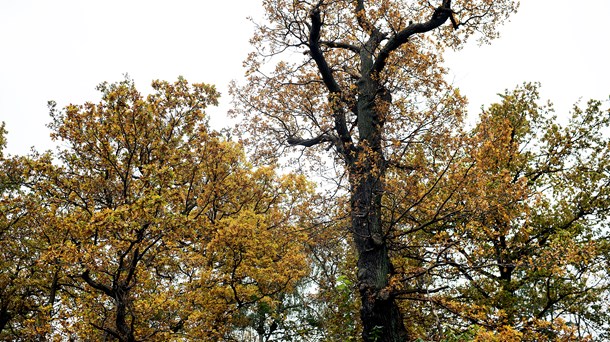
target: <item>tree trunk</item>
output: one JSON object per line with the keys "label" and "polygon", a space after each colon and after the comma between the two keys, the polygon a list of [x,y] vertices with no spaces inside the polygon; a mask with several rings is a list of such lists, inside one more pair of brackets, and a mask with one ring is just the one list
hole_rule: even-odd
{"label": "tree trunk", "polygon": [[[348,167],[350,173],[352,230],[358,254],[357,273],[359,290],[362,303],[361,314],[364,341],[390,342],[407,341],[407,333],[392,290],[388,288],[390,276],[393,270],[382,222],[382,211],[383,181],[386,167],[383,154],[381,134],[384,122],[383,115],[378,107],[379,101],[391,102],[383,89],[371,78],[363,78],[359,84],[358,111],[359,146],[356,159]],[[371,57],[363,56],[364,72],[370,65]]]}
{"label": "tree trunk", "polygon": [[116,317],[115,321],[117,333],[121,342],[134,342],[136,341],[133,329],[127,322],[127,315],[128,305],[129,299],[127,294],[128,290],[124,289],[124,286],[120,286],[117,291],[116,306]]}
{"label": "tree trunk", "polygon": [[393,270],[381,222],[381,197],[379,181],[370,175],[364,175],[362,179],[355,184],[352,191],[352,228],[358,254],[357,273],[359,290],[362,302],[361,315],[363,326],[363,341],[390,342],[407,341],[407,335],[400,312],[391,290],[388,288],[389,278]]}
{"label": "tree trunk", "polygon": [[[115,329],[112,329],[104,327],[99,328],[110,334],[121,342],[136,342],[133,326],[134,320],[131,316],[131,324],[128,324],[127,319],[130,303],[129,288],[128,281],[115,280],[115,281],[112,287],[97,282],[91,278],[89,270],[87,270],[80,275],[84,281],[93,288],[103,293],[114,301],[116,313],[115,320]],[[134,274],[136,262],[132,262],[131,265],[132,266],[130,274]],[[131,275],[127,277],[131,280]],[[116,276],[117,280],[120,276]]]}

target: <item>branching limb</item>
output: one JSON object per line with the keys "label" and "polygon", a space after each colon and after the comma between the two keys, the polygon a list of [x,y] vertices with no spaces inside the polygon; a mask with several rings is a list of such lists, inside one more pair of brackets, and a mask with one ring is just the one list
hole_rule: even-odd
{"label": "branching limb", "polygon": [[310,12],[311,24],[311,28],[309,40],[310,53],[318,68],[322,77],[324,83],[331,93],[340,94],[341,90],[332,73],[332,70],[324,57],[320,47],[320,36],[322,24],[321,16],[319,7],[317,6]]}
{"label": "branching limb", "polygon": [[455,14],[452,10],[449,17],[449,18],[451,22],[454,29],[456,30],[458,29],[460,24],[457,21],[455,17]]}
{"label": "branching limb", "polygon": [[334,140],[329,135],[325,134],[322,134],[314,138],[309,139],[305,139],[298,137],[291,136],[287,138],[287,143],[294,146],[298,146],[311,147],[318,144],[325,142],[333,142]]}
{"label": "branching limb", "polygon": [[360,48],[354,45],[348,43],[331,41],[320,41],[319,44],[325,46],[332,48],[337,48],[349,50],[357,54],[361,53],[360,52]]}
{"label": "branching limb", "polygon": [[366,32],[370,32],[373,30],[373,26],[369,21],[366,16],[366,11],[364,5],[364,0],[357,0],[356,5],[355,12],[358,23],[361,28]]}
{"label": "branching limb", "polygon": [[[320,46],[320,39],[322,24],[320,9],[321,1],[311,10],[310,16],[311,22],[309,41],[310,53],[317,66],[323,81],[329,92],[329,100],[332,105],[335,124],[335,130],[339,137],[341,144],[338,146],[343,152],[351,148],[352,140],[347,127],[346,119],[344,110],[342,109],[343,93],[339,85],[333,75],[332,70],[325,59]],[[307,144],[313,143],[318,137],[311,140],[303,140],[297,145],[307,146]],[[346,151],[345,156],[350,155]]]}
{"label": "branching limb", "polygon": [[93,280],[90,276],[90,272],[91,271],[87,270],[81,274],[82,279],[90,286],[104,293],[108,296],[114,298],[115,296],[115,291],[114,291],[109,287],[103,284],[97,282]]}
{"label": "branching limb", "polygon": [[373,67],[373,71],[378,74],[383,70],[391,53],[407,42],[410,37],[416,34],[428,32],[433,30],[439,27],[449,19],[456,29],[459,25],[454,17],[451,7],[451,0],[443,0],[442,5],[435,9],[434,13],[428,21],[421,23],[412,23],[408,26],[390,38],[387,43],[379,53]]}

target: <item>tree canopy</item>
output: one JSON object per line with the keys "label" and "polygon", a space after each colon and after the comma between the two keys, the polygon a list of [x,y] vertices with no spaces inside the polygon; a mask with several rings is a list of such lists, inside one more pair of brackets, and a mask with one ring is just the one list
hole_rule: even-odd
{"label": "tree canopy", "polygon": [[[127,79],[123,82],[99,85],[103,100],[96,104],[71,105],[60,111],[51,103],[51,130],[62,146],[58,153],[21,159],[17,163],[23,170],[20,181],[12,192],[6,189],[3,193],[5,217],[2,252],[7,254],[2,269],[11,277],[9,285],[20,292],[3,291],[3,336],[28,339],[32,336],[63,339],[70,338],[93,340],[115,339],[121,341],[196,339],[216,340],[229,336],[240,315],[255,303],[263,302],[272,307],[277,303],[277,293],[289,290],[306,272],[302,227],[308,214],[307,195],[312,188],[304,178],[291,174],[278,175],[271,166],[252,168],[246,161],[240,147],[207,127],[204,108],[215,103],[218,95],[214,87],[203,84],[189,85],[183,78],[174,83],[153,81],[154,93],[144,98],[136,89],[133,81]],[[28,201],[32,206],[19,206],[19,201]],[[24,315],[25,322],[12,318]],[[31,315],[36,322],[26,322]]]}
{"label": "tree canopy", "polygon": [[266,15],[251,41],[254,51],[246,58],[246,80],[232,84],[233,116],[240,119],[233,130],[216,131],[209,126],[206,108],[216,105],[220,95],[214,86],[202,83],[153,81],[150,95],[143,95],[128,76],[121,82],[99,84],[100,101],[59,107],[49,102],[52,138],[59,144],[56,150],[20,156],[3,155],[6,129],[0,128],[0,340],[231,341],[364,341],[368,342],[533,341],[582,341],[610,339],[610,226],[610,110],[607,102],[595,100],[575,104],[570,113],[554,114],[553,104],[541,101],[538,83],[525,83],[499,94],[498,102],[482,107],[478,116],[467,115],[465,96],[446,79],[445,49],[459,49],[471,38],[489,44],[518,6],[518,1],[415,0],[262,0]]}

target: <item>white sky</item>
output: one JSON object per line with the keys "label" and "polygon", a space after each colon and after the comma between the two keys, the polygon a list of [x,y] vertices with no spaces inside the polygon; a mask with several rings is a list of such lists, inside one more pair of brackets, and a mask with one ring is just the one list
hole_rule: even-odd
{"label": "white sky", "polygon": [[[5,121],[9,132],[7,153],[24,154],[34,145],[39,151],[52,147],[49,137],[47,100],[55,100],[60,108],[70,103],[78,104],[99,99],[95,86],[102,81],[117,82],[127,72],[145,92],[153,79],[175,80],[180,74],[189,81],[215,84],[223,95],[220,108],[208,110],[214,125],[219,126],[227,120],[225,116],[230,100],[226,90],[230,80],[242,78],[242,63],[250,49],[248,42],[254,27],[245,17],[261,15],[260,0],[179,0],[169,1],[135,0],[0,0],[0,121]],[[497,100],[496,94],[525,81],[541,81],[543,97],[555,101],[558,116],[565,116],[571,105],[580,98],[608,99],[610,92],[610,0],[523,0],[520,11],[501,30],[503,37],[482,48],[473,43],[463,50],[445,57],[452,70],[450,81],[471,99],[471,110],[476,111],[480,106]]]}

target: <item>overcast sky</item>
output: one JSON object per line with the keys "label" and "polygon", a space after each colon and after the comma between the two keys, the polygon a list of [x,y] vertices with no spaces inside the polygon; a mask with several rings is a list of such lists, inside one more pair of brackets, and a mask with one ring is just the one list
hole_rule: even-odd
{"label": "overcast sky", "polygon": [[[208,111],[215,126],[223,125],[230,100],[226,90],[229,81],[243,77],[242,62],[250,50],[248,42],[254,28],[247,16],[261,16],[260,0],[185,0],[163,1],[141,0],[0,0],[0,120],[5,122],[9,132],[7,153],[24,154],[34,145],[39,151],[50,148],[47,101],[55,100],[61,108],[70,103],[78,104],[99,99],[95,86],[102,81],[119,81],[126,72],[135,80],[138,87],[145,92],[152,79],[175,80],[180,74],[191,82],[203,82],[215,84],[223,95],[220,107]],[[496,94],[525,81],[541,81],[543,96],[555,102],[558,116],[566,116],[571,104],[581,98],[607,99],[610,94],[610,47],[610,0],[524,0],[518,13],[501,29],[502,37],[488,46],[469,45],[461,51],[446,56],[447,65],[451,68],[450,81],[469,97],[471,111],[497,100]]]}

